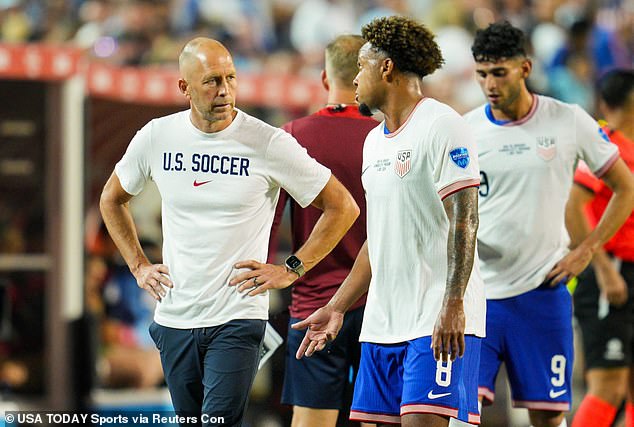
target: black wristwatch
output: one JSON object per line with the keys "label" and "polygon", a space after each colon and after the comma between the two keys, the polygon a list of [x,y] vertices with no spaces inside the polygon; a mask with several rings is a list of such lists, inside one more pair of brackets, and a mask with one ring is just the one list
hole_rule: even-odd
{"label": "black wristwatch", "polygon": [[290,255],[285,261],[285,265],[286,269],[298,275],[298,278],[300,278],[305,274],[305,270],[304,266],[302,262],[299,258],[294,255]]}

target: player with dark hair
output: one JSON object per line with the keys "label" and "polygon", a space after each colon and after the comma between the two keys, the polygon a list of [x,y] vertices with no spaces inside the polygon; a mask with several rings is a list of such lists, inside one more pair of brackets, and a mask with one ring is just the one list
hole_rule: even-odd
{"label": "player with dark hair", "polygon": [[[596,122],[579,107],[529,92],[526,83],[533,65],[526,55],[523,33],[506,22],[493,24],[477,33],[471,50],[476,63],[476,78],[489,102],[465,115],[476,137],[481,171],[479,214],[478,250],[487,299],[487,335],[482,344],[479,391],[485,405],[493,401],[495,380],[501,364],[505,363],[511,387],[514,406],[528,408],[532,424],[537,427],[566,426],[564,411],[570,410],[573,355],[571,298],[564,284],[584,269],[598,249],[614,234],[630,213],[634,199],[634,182],[616,147],[604,139]],[[573,171],[580,158],[614,191],[614,196],[599,225],[571,251],[567,248],[570,241],[564,224],[566,202],[572,185]]]}
{"label": "player with dark hair", "polygon": [[475,258],[479,172],[473,137],[463,119],[448,106],[422,95],[422,78],[441,66],[442,57],[431,32],[411,19],[396,16],[374,20],[361,30],[366,43],[358,53],[359,72],[355,79],[358,102],[367,111],[381,110],[386,119],[368,134],[363,151],[362,183],[366,193],[367,213],[367,240],[361,249],[352,270],[329,303],[292,327],[308,329],[296,357],[309,356],[339,334],[345,312],[367,291],[368,295],[360,339],[362,343],[360,368],[356,381],[350,419],[381,424],[402,424],[412,427],[446,427],[450,418],[479,424],[477,397],[477,368],[479,364],[480,342],[484,332],[485,304],[483,285]]}
{"label": "player with dark hair", "polygon": [[[325,51],[325,68],[322,72],[322,84],[328,92],[328,104],[314,114],[287,123],[283,128],[297,139],[313,158],[329,168],[352,194],[361,210],[359,218],[340,242],[320,264],[298,280],[293,286],[286,354],[286,366],[282,402],[293,405],[293,427],[336,427],[338,418],[347,419],[349,404],[344,408],[346,396],[350,396],[349,376],[351,367],[356,377],[360,355],[359,337],[365,298],[359,299],[345,316],[341,333],[329,346],[328,351],[317,354],[313,358],[296,359],[295,355],[303,338],[303,333],[289,327],[327,303],[348,274],[361,247],[366,239],[365,199],[361,182],[362,151],[365,138],[370,130],[379,125],[376,121],[359,113],[355,99],[354,78],[358,71],[357,54],[365,41],[360,35],[343,35],[330,42]],[[303,208],[290,198],[292,246],[294,251],[304,244],[320,216],[320,211],[312,207]],[[274,255],[277,230],[289,195],[281,191],[272,233],[272,246],[268,256]]]}
{"label": "player with dark hair", "polygon": [[526,42],[524,34],[520,29],[514,27],[507,22],[491,25],[485,30],[479,30],[472,45],[472,52],[474,59],[477,63],[490,62],[497,62],[502,59],[521,58],[526,58]]}
{"label": "player with dark hair", "polygon": [[[574,295],[575,313],[582,331],[587,385],[588,389],[572,423],[572,427],[608,427],[612,425],[618,408],[627,395],[634,343],[634,213],[628,219],[611,240],[595,253],[591,266],[580,275]],[[601,79],[598,85],[600,108],[607,123],[602,129],[610,140],[618,146],[621,156],[630,169],[634,172],[634,71],[621,69],[609,72]],[[576,171],[568,205],[567,222],[573,245],[582,241],[598,223],[612,196],[612,191],[592,174],[585,164],[580,164]],[[634,408],[632,401],[633,382],[630,378],[629,383],[630,396],[626,408],[627,426],[634,426]]]}
{"label": "player with dark hair", "polygon": [[[404,17],[393,17],[380,19],[381,25],[365,25],[363,35],[375,53],[384,52],[387,46],[391,49],[392,62],[403,73],[413,74],[421,79],[439,69],[444,62],[439,46],[435,42],[433,34],[425,27]],[[369,116],[373,114],[366,103],[361,103],[359,108],[362,114]]]}
{"label": "player with dark hair", "polygon": [[[179,88],[190,104],[190,109],[150,121],[136,134],[102,191],[100,207],[107,228],[140,287],[158,300],[150,333],[158,349],[174,408],[179,415],[200,417],[197,424],[241,427],[250,388],[257,370],[268,314],[268,290],[289,287],[303,272],[312,269],[338,242],[358,216],[358,208],[352,197],[327,168],[312,159],[293,137],[235,108],[238,80],[232,57],[226,48],[216,40],[200,37],[187,42],[179,58]],[[284,188],[304,207],[310,204],[322,210],[322,215],[305,244],[283,265],[266,264],[269,236],[280,188]],[[127,202],[142,190],[149,180],[155,181],[162,198],[163,264],[153,264],[142,251]]]}

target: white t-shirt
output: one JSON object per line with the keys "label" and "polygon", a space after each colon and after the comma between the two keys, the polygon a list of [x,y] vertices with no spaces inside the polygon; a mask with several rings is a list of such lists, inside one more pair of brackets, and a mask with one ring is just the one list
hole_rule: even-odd
{"label": "white t-shirt", "polygon": [[608,170],[618,158],[618,148],[602,137],[598,124],[578,106],[564,103],[548,97],[535,95],[530,112],[521,120],[504,124],[496,123],[487,106],[482,106],[465,115],[476,137],[482,179],[479,201],[480,225],[478,235],[478,247],[487,298],[494,299],[513,297],[537,288],[551,269],[568,251],[569,237],[564,224],[565,205],[573,182],[573,175],[578,159],[583,159],[599,177]]}
{"label": "white t-shirt", "polygon": [[[441,307],[447,280],[447,247],[449,221],[444,209],[442,199],[461,189],[479,184],[478,162],[473,139],[463,119],[448,106],[430,98],[423,98],[401,128],[389,135],[384,134],[384,121],[367,135],[364,148],[362,180],[367,200],[367,231],[369,255],[372,273],[360,339],[365,342],[384,343],[396,343],[431,335]],[[485,297],[476,257],[464,298],[466,322],[466,334],[485,335]]]}
{"label": "white t-shirt", "polygon": [[208,327],[223,324],[234,319],[268,319],[268,293],[253,297],[237,292],[237,288],[228,286],[229,280],[240,272],[232,267],[237,261],[252,259],[266,263],[269,237],[280,188],[284,188],[301,206],[308,206],[324,187],[331,175],[329,170],[312,159],[292,136],[238,110],[233,122],[224,130],[214,133],[203,133],[190,122],[190,109],[151,121],[135,135],[115,171],[125,191],[132,195],[138,194],[149,179],[155,180],[162,198],[163,261],[168,266],[174,286],[157,306],[154,321],[164,326],[176,328]]}

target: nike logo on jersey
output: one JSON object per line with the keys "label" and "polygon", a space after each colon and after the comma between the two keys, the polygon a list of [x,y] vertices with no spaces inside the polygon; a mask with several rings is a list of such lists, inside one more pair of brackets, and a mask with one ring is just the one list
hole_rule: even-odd
{"label": "nike logo on jersey", "polygon": [[196,179],[193,183],[194,188],[195,187],[198,187],[213,181],[214,180],[212,180],[197,182],[197,180]]}
{"label": "nike logo on jersey", "polygon": [[431,391],[429,391],[428,396],[427,394],[428,399],[432,400],[437,399],[443,397],[449,396],[451,394],[450,392],[446,393],[444,393],[434,394],[433,390]]}
{"label": "nike logo on jersey", "polygon": [[551,389],[549,393],[549,397],[552,399],[554,399],[560,396],[561,396],[567,392],[567,390],[565,389],[557,391]]}

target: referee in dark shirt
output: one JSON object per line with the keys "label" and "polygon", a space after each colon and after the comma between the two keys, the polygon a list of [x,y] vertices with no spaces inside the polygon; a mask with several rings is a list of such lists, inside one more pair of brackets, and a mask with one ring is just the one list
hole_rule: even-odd
{"label": "referee in dark shirt", "polygon": [[[348,420],[349,404],[345,398],[353,384],[360,357],[360,345],[358,341],[363,315],[365,296],[356,303],[346,315],[341,331],[326,351],[316,353],[310,358],[295,359],[295,355],[305,332],[291,329],[290,325],[309,316],[313,312],[327,303],[347,276],[366,237],[366,216],[365,199],[361,181],[362,151],[366,134],[379,123],[359,113],[355,99],[353,80],[358,72],[357,61],[358,51],[365,41],[360,35],[341,35],[328,45],[325,52],[325,68],[322,72],[322,82],[328,93],[328,102],[325,107],[313,114],[287,123],[283,128],[297,139],[313,158],[330,169],[352,195],[360,208],[361,212],[356,222],[332,252],[307,274],[296,281],[293,287],[286,353],[286,367],[282,398],[282,403],[293,405],[293,426],[310,427],[335,427],[341,409],[341,420]],[[312,207],[303,209],[282,190],[271,235],[270,255],[277,250],[277,232],[285,205],[290,202],[293,252],[303,246],[320,215],[320,211]]]}

